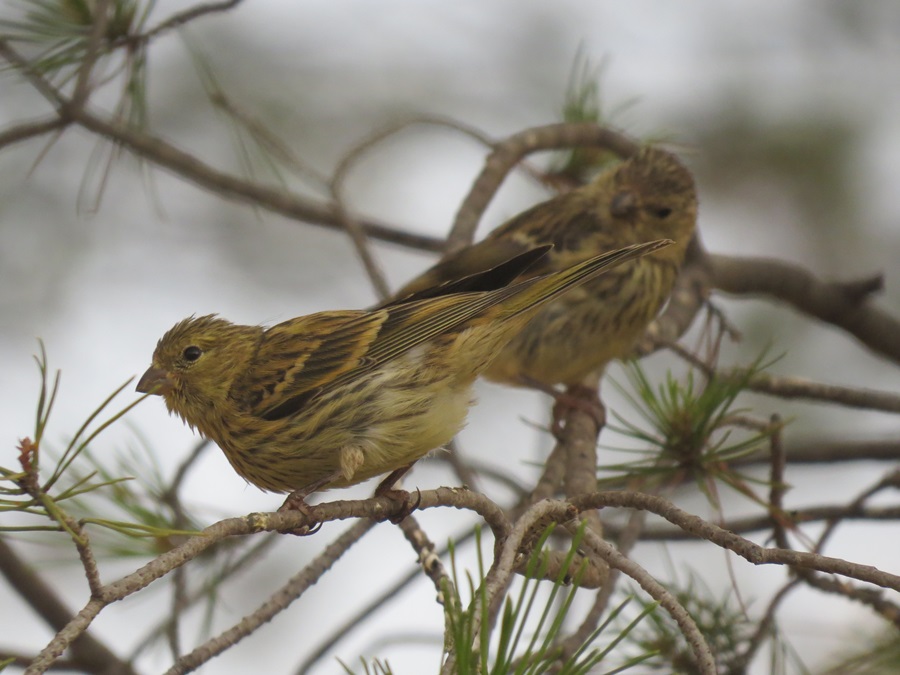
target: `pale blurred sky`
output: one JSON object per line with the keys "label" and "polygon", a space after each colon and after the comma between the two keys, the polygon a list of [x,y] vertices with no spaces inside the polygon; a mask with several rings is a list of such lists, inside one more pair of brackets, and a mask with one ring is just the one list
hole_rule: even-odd
{"label": "pale blurred sky", "polygon": [[[785,2],[557,2],[309,1],[302,3],[268,0],[193,25],[188,32],[234,101],[278,132],[304,161],[327,174],[350,146],[371,131],[414,112],[447,114],[497,137],[556,120],[575,54],[580,48],[596,62],[607,59],[601,86],[606,110],[621,110],[612,121],[633,134],[673,140],[699,179],[703,238],[713,251],[777,256],[811,265],[825,275],[845,278],[883,270],[888,284],[881,304],[900,314],[900,205],[895,194],[900,171],[900,8],[895,3]],[[108,392],[146,367],[156,340],[173,322],[193,313],[217,312],[239,323],[270,323],[317,310],[368,305],[374,298],[346,237],[224,201],[153,168],[149,182],[128,156],[114,164],[98,211],[90,208],[97,195],[97,171],[83,184],[94,138],[74,129],[54,144],[35,168],[44,141],[22,143],[0,152],[0,465],[13,465],[16,440],[30,434],[37,391],[36,336],[47,345],[51,367],[63,369],[62,385],[47,441],[61,445]],[[415,230],[443,234],[483,159],[484,149],[447,131],[429,129],[404,134],[369,156],[352,175],[346,191],[352,208]],[[203,672],[246,672],[262,649],[273,658],[271,672],[289,672],[321,631],[337,624],[358,595],[371,595],[382,582],[354,566],[397,550],[398,569],[406,570],[414,558],[395,529],[383,526],[288,614]],[[787,354],[777,371],[834,382],[897,390],[897,370],[864,352],[850,338],[763,303],[725,301],[733,320],[749,337],[728,355],[745,364],[767,343]],[[171,35],[151,51],[151,121],[158,132],[220,169],[237,170],[232,134],[204,100],[186,49]],[[529,478],[551,443],[520,420],[543,420],[547,403],[541,396],[484,385],[462,440],[464,450]],[[211,451],[192,475],[187,495],[208,519],[277,507],[281,500],[244,485],[217,451]],[[135,433],[146,436],[170,471],[194,443],[191,433],[156,400],[145,402],[94,448],[102,456],[136,444]],[[848,624],[874,623],[867,612],[816,596],[790,605],[783,616],[797,647],[816,665],[823,637],[834,645]],[[758,412],[782,410],[798,418],[789,434],[897,435],[895,417],[769,401]],[[834,163],[814,168],[833,182],[815,190],[794,187],[790,169],[770,169],[753,154],[760,139],[780,135],[798,168],[823,156]],[[837,489],[850,500],[878,467],[853,467],[836,480],[825,471],[797,477],[796,504],[820,502]],[[424,583],[389,611],[384,624],[438,633],[440,616]],[[310,539],[283,543],[287,557],[266,561],[265,589],[273,589],[297,569],[296,559],[318,552],[338,529],[333,527]],[[511,179],[487,214],[484,230],[543,197],[528,180]],[[29,88],[3,75],[0,124],[46,112]],[[875,527],[860,527],[845,553],[890,568],[900,553],[896,532],[868,551]],[[427,257],[386,246],[375,246],[393,284],[399,283],[430,262]],[[113,635],[117,624],[166,605],[159,592],[153,599],[125,602],[97,624],[100,635]],[[0,634],[21,637],[23,648],[46,643],[44,627],[3,613]],[[431,671],[435,663],[417,660],[431,650],[383,649],[398,673]],[[259,602],[264,590],[250,579],[226,601],[235,618]],[[697,544],[679,555],[706,572],[721,569],[723,556]],[[73,610],[87,598],[76,569],[57,570]],[[749,587],[783,578],[780,570],[761,572],[737,562],[736,576]],[[445,472],[423,465],[410,481],[426,488],[451,480]],[[460,528],[430,514],[422,519],[443,539]],[[352,660],[367,637],[342,644],[340,655]],[[649,546],[644,561],[655,571],[666,572]],[[843,154],[817,152],[833,135]],[[159,17],[185,4],[158,2]],[[147,673],[167,664],[166,655],[156,655]],[[657,373],[673,361],[656,359]],[[386,581],[400,572],[376,571]],[[431,616],[410,616],[425,606]],[[338,672],[331,662],[317,672]],[[813,601],[828,609],[810,613]],[[368,494],[369,485],[346,494]]]}

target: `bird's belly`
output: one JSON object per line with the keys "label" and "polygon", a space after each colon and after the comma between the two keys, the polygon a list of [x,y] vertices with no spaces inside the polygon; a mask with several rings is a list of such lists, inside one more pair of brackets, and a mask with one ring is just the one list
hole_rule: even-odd
{"label": "bird's belly", "polygon": [[[468,388],[462,391],[445,388],[437,388],[425,395],[418,405],[411,409],[402,395],[396,397],[395,414],[386,414],[371,423],[360,435],[359,447],[363,450],[363,461],[350,481],[339,481],[332,483],[331,487],[339,487],[375,477],[411,463],[449,442],[463,426],[471,400],[471,394]],[[391,392],[386,392],[386,410],[392,409]]]}
{"label": "bird's belly", "polygon": [[386,369],[360,381],[353,382],[312,402],[306,409],[289,418],[273,422],[268,431],[254,438],[244,438],[240,444],[220,445],[236,471],[251,483],[265,490],[287,492],[303,488],[323,480],[328,481],[322,489],[352,485],[412,463],[450,441],[463,426],[471,399],[471,383],[451,383],[440,377],[430,377],[428,367],[410,369],[410,363],[399,363],[400,369]]}
{"label": "bird's belly", "polygon": [[624,277],[608,274],[573,291],[540,311],[529,323],[496,357],[485,372],[486,379],[516,386],[537,381],[546,385],[579,383],[587,374],[603,367],[612,360],[627,356],[636,341],[664,303],[674,281],[675,271],[648,264],[641,266],[634,264],[632,273]]}
{"label": "bird's belly", "polygon": [[578,383],[588,374],[604,366],[609,362],[624,355],[631,342],[626,336],[616,335],[610,336],[582,331],[578,332],[565,330],[558,333],[524,333],[506,347],[491,364],[485,373],[487,379],[507,385],[527,385],[531,383],[572,385]]}

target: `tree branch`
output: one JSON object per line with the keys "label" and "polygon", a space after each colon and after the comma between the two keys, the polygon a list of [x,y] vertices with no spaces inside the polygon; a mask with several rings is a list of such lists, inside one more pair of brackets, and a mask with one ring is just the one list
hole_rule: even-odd
{"label": "tree branch", "polygon": [[595,551],[611,567],[618,570],[636,581],[642,588],[668,612],[677,625],[691,648],[699,673],[706,675],[716,675],[717,670],[711,649],[690,614],[678,601],[676,597],[639,565],[619,552],[590,529],[585,531],[585,543]]}
{"label": "tree branch", "polygon": [[224,0],[222,1],[196,5],[185,11],[175,14],[147,32],[143,35],[139,36],[142,41],[147,42],[168,31],[180,28],[189,22],[208,14],[217,13],[221,13],[232,9],[243,2],[243,0]]}
{"label": "tree branch", "polygon": [[[85,110],[72,113],[74,120],[87,129],[114,142],[118,145],[175,173],[185,180],[224,197],[251,204],[294,219],[334,229],[341,229],[343,224],[333,204],[302,198],[284,190],[241,179],[215,169],[160,138],[136,131],[121,124],[109,122]],[[443,240],[402,231],[379,222],[360,219],[360,226],[367,236],[418,250],[439,251],[443,245]]]}
{"label": "tree branch", "polygon": [[740,295],[767,295],[789,304],[804,313],[841,328],[852,335],[874,352],[900,364],[900,321],[868,303],[869,296],[883,287],[881,275],[846,283],[824,282],[807,270],[791,263],[765,258],[750,258],[710,254],[708,258],[713,286],[725,292]]}
{"label": "tree branch", "polygon": [[[786,513],[791,523],[797,525],[835,519],[842,520],[862,520],[878,522],[892,522],[900,519],[900,506],[872,507],[854,507],[826,505],[797,509],[786,509]],[[771,515],[762,515],[750,517],[737,518],[721,523],[721,527],[729,532],[738,533],[760,532],[772,528],[775,524]],[[666,526],[646,527],[642,535],[643,541],[696,541],[696,536],[689,532],[676,527]],[[604,522],[605,529],[613,539],[617,539],[625,528],[609,522]]]}
{"label": "tree branch", "polygon": [[[73,619],[72,613],[63,603],[51,587],[26,564],[22,560],[4,538],[0,537],[0,571],[8,583],[49,626],[58,632]],[[136,675],[130,664],[120,659],[102,643],[89,634],[85,633],[71,644],[72,665],[87,672],[100,674],[109,673]]]}
{"label": "tree branch", "polygon": [[644,509],[660,516],[691,534],[714,543],[735,553],[755,565],[770,564],[781,564],[845,576],[900,592],[900,576],[880,570],[872,566],[859,564],[818,554],[797,551],[763,547],[680,509],[673,504],[659,497],[635,492],[620,491],[616,492],[604,492],[581,496],[569,501],[579,510],[585,508],[622,507]]}
{"label": "tree branch", "polygon": [[[795,441],[785,450],[789,464],[821,464],[854,461],[900,461],[900,442],[893,440],[809,439],[801,441]],[[760,451],[730,461],[731,466],[743,466],[769,461],[768,452]]]}
{"label": "tree branch", "polygon": [[18,142],[59,130],[65,127],[69,123],[64,120],[57,117],[53,117],[45,120],[20,124],[9,127],[0,132],[0,149]]}
{"label": "tree branch", "polygon": [[515,134],[494,144],[494,151],[487,157],[484,167],[458,210],[446,242],[445,254],[453,253],[472,243],[479,221],[487,206],[512,168],[527,154],[544,150],[556,150],[568,147],[601,147],[608,148],[623,158],[635,153],[639,147],[637,143],[620,132],[592,123],[579,123],[561,123],[532,128]]}
{"label": "tree branch", "polygon": [[242,619],[235,625],[204,643],[180,658],[166,671],[166,675],[182,675],[191,672],[254,632],[262,625],[270,621],[319,580],[344,553],[377,523],[370,520],[360,520],[343,533],[312,561],[253,612]]}

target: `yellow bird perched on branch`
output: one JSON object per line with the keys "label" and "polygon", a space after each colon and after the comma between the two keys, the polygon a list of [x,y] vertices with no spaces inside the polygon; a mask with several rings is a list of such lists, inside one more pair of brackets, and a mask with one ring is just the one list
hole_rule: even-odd
{"label": "yellow bird perched on branch", "polygon": [[449,256],[403,287],[394,297],[399,298],[485,270],[520,253],[544,245],[553,245],[548,254],[521,274],[521,280],[564,269],[599,254],[633,244],[664,238],[675,240],[673,245],[628,262],[543,306],[522,330],[512,337],[483,373],[488,379],[506,384],[536,386],[547,389],[556,384],[573,386],[614,359],[626,356],[669,297],[697,221],[697,198],[692,175],[671,152],[647,146],[628,159],[605,171],[589,184],[529,208],[489,234],[484,240]]}
{"label": "yellow bird perched on branch", "polygon": [[305,496],[320,489],[349,486],[392,471],[378,489],[384,493],[419,458],[449,441],[463,425],[472,399],[471,386],[508,341],[516,337],[540,308],[618,265],[663,250],[671,241],[659,240],[607,252],[553,272],[509,283],[547,255],[550,246],[539,247],[474,273],[376,310],[328,311],[292,319],[269,328],[234,324],[213,315],[185,319],[168,331],[157,344],[150,367],[139,381],[137,391],[163,395],[167,408],[219,445],[237,473],[264,491],[291,492],[283,507],[301,507]]}

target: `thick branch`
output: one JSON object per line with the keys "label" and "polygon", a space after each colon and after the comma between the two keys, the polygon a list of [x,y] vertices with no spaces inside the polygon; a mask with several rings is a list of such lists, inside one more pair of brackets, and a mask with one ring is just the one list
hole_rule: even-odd
{"label": "thick branch", "polygon": [[[597,446],[599,435],[605,423],[605,410],[599,396],[599,380],[602,372],[598,371],[585,377],[581,385],[577,387],[570,387],[565,395],[584,404],[584,409],[573,405],[567,412],[563,427],[558,437],[558,444],[565,447],[565,472],[563,476],[563,494],[568,498],[595,492],[597,488],[596,472],[598,463]],[[582,514],[587,528],[600,538],[604,535],[599,511],[589,511]],[[591,587],[601,587],[609,578],[609,568],[603,561],[595,556],[588,557],[592,569],[599,575],[601,583]],[[593,407],[593,414],[587,411]],[[554,418],[558,412],[554,408]]]}
{"label": "thick branch", "polygon": [[710,254],[708,258],[713,286],[725,292],[740,295],[764,294],[787,303],[804,313],[844,329],[873,351],[900,364],[900,321],[868,303],[867,298],[882,287],[882,278],[878,276],[847,283],[825,282],[803,268],[783,261],[761,258],[749,258]]}
{"label": "thick branch", "polygon": [[[0,537],[0,571],[8,583],[49,626],[58,632],[73,619],[73,614],[62,602],[50,586],[27,565],[23,562],[16,552],[4,539]],[[85,633],[71,645],[72,663],[85,672],[101,674],[111,673],[134,674],[133,670],[129,664],[121,660],[103,644],[89,634]]]}
{"label": "thick branch", "polygon": [[[74,120],[89,130],[114,142],[118,145],[173,172],[185,180],[222,196],[251,204],[294,219],[335,229],[343,228],[343,222],[333,204],[301,198],[283,189],[275,188],[239,178],[217,170],[160,138],[136,131],[120,124],[111,123],[86,111],[73,111]],[[360,220],[360,226],[367,236],[419,250],[440,251],[444,241],[435,238],[402,231],[387,225],[370,220]]]}

